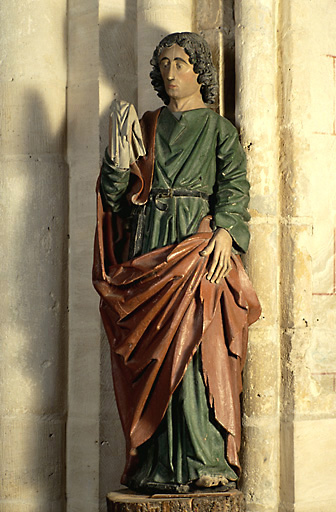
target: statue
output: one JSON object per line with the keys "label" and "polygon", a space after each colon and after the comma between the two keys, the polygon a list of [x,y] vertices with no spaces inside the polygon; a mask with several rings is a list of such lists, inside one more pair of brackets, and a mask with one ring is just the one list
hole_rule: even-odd
{"label": "statue", "polygon": [[181,493],[210,488],[226,489],[234,486],[239,476],[241,374],[246,356],[247,328],[260,316],[260,305],[238,255],[247,251],[249,242],[248,219],[249,184],[246,178],[245,156],[239,142],[237,131],[230,122],[209,108],[215,101],[218,84],[207,42],[199,34],[185,32],[167,35],[155,49],[152,60],[152,84],[165,105],[156,111],[145,113],[139,127],[134,107],[124,102],[114,102],[111,115],[110,144],[106,152],[97,186],[98,214],[93,272],[93,283],[101,298],[101,315],[111,348],[112,369],[115,393],[126,442],[126,466],[120,482],[133,489],[145,492],[172,492]]}

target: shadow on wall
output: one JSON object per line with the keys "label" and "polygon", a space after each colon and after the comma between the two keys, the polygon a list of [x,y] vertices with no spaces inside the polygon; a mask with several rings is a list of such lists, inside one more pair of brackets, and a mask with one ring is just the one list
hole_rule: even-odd
{"label": "shadow on wall", "polygon": [[[100,59],[102,70],[102,81],[108,92],[109,106],[114,98],[125,100],[136,105],[137,99],[136,20],[136,0],[127,0],[125,14],[119,18],[106,18],[100,24],[99,40],[100,46]],[[109,347],[105,332],[102,325],[101,330],[101,357],[100,430],[99,485],[100,511],[105,512],[106,508],[106,494],[121,487],[120,480],[125,460],[125,443],[114,394]],[[110,109],[106,108],[100,115],[100,154],[102,158],[108,142],[108,130]]]}
{"label": "shadow on wall", "polygon": [[[109,104],[115,99],[121,99],[133,103],[137,110],[138,104],[138,66],[137,57],[138,53],[146,53],[146,47],[139,52],[138,45],[136,11],[136,2],[129,0],[128,2],[123,20],[112,18],[106,18],[100,25],[100,57],[103,74],[102,78],[106,87],[111,90],[111,96]],[[148,54],[144,56],[144,62],[139,63],[148,68],[148,80],[147,85],[153,100],[153,107],[150,108],[156,109],[161,103],[151,85],[149,74],[151,67],[149,63],[156,44],[168,33],[163,27],[148,25],[141,28],[146,38],[146,41],[152,42],[149,46]],[[110,111],[109,107],[100,114],[100,130],[102,142],[100,154],[102,155],[107,144],[108,136],[108,122]]]}
{"label": "shadow on wall", "polygon": [[6,446],[1,463],[2,487],[1,498],[13,502],[28,502],[37,512],[48,507],[63,510],[65,506],[65,442],[67,359],[67,227],[68,195],[67,191],[68,173],[64,158],[65,146],[65,89],[63,116],[48,105],[46,100],[51,101],[49,87],[42,84],[39,88],[23,89],[20,101],[20,115],[11,116],[8,146],[16,158],[8,160],[4,192],[6,223],[6,247],[9,258],[3,265],[8,265],[6,298],[3,311],[7,311],[2,325],[6,334],[2,347],[4,399],[2,405],[6,418],[2,426]]}
{"label": "shadow on wall", "polygon": [[[124,18],[106,18],[100,25],[100,56],[103,73],[103,83],[111,92],[109,100],[109,106],[114,98],[121,99],[132,103],[137,107],[138,90],[137,69],[137,33],[136,4],[135,0],[128,0]],[[125,465],[125,443],[114,395],[108,342],[105,333],[102,327],[101,354],[101,405],[100,428],[100,511],[106,511],[105,494],[121,487],[120,480]],[[108,142],[108,131],[110,108],[108,107],[100,114],[100,154],[102,158]],[[148,26],[143,28],[149,39],[155,41],[147,58],[147,65],[150,70],[149,61],[155,46],[168,32],[161,27]],[[153,108],[157,108],[158,100],[155,92],[153,89],[153,102],[157,101]],[[150,78],[148,74],[148,88],[152,90]]]}

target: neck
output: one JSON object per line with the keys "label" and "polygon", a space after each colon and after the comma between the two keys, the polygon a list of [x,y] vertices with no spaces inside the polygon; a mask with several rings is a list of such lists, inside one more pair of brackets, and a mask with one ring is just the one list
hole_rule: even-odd
{"label": "neck", "polygon": [[202,108],[206,108],[206,106],[202,99],[198,96],[197,98],[189,97],[190,98],[176,99],[171,98],[168,107],[172,112],[180,112]]}

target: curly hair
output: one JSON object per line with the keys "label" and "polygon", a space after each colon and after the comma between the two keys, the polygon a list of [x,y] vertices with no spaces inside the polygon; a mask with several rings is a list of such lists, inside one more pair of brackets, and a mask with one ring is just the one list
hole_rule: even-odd
{"label": "curly hair", "polygon": [[150,64],[154,67],[150,73],[151,82],[157,94],[163,101],[167,105],[170,99],[166,92],[163,80],[160,72],[159,61],[160,54],[165,48],[170,47],[176,44],[183,48],[186,53],[189,57],[189,61],[193,66],[193,70],[198,76],[197,81],[201,86],[200,90],[204,103],[211,104],[215,103],[218,92],[218,88],[217,73],[212,61],[211,53],[208,44],[204,38],[198,34],[191,32],[182,32],[170,34],[163,38],[155,49]]}

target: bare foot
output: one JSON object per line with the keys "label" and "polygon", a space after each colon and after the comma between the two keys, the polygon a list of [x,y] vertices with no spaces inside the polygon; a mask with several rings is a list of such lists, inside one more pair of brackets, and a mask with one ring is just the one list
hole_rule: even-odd
{"label": "bare foot", "polygon": [[221,485],[225,485],[229,482],[228,481],[225,477],[221,476],[212,476],[204,475],[194,482],[197,487],[212,487]]}

